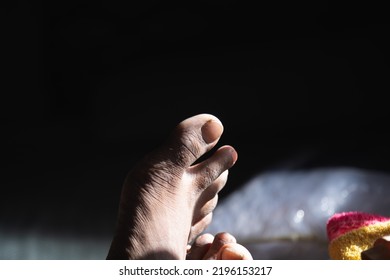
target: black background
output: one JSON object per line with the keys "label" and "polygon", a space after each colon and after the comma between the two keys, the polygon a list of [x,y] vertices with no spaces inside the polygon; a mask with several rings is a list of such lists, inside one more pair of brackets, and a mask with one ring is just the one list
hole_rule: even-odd
{"label": "black background", "polygon": [[3,150],[3,161],[0,203],[0,225],[24,231],[36,227],[51,233],[66,232],[78,235],[110,235],[113,229],[121,184],[127,172],[140,157],[160,143],[176,123],[194,114],[213,113],[224,123],[225,131],[220,144],[232,144],[239,152],[239,160],[231,171],[228,184],[221,194],[222,198],[248,180],[253,175],[266,169],[279,167],[308,168],[333,165],[353,166],[389,172],[389,133],[388,129],[389,59],[388,44],[389,26],[384,15],[385,7],[356,3],[350,5],[327,1],[188,1],[108,1],[52,1],[45,3],[20,1],[7,7],[3,34],[5,75],[1,106]]}

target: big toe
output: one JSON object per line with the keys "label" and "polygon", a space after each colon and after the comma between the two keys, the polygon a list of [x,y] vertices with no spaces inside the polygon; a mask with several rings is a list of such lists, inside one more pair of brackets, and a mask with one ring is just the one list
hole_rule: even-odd
{"label": "big toe", "polygon": [[[199,114],[184,120],[177,125],[170,136],[164,144],[156,151],[148,156],[145,163],[149,166],[153,166],[159,169],[169,170],[169,173],[179,176],[186,170],[190,171],[189,168],[205,154],[215,146],[223,133],[223,125],[217,117],[209,114]],[[234,148],[230,146],[223,146],[211,157],[199,164],[191,170],[193,174],[201,175],[201,179],[206,177],[207,181],[199,183],[206,187],[220,175],[224,171],[233,166],[237,159],[237,154]],[[203,173],[209,173],[205,177]]]}
{"label": "big toe", "polygon": [[171,134],[171,136],[160,151],[162,155],[165,159],[170,159],[174,164],[185,168],[191,165],[205,153],[213,148],[223,133],[223,126],[220,120],[215,116],[208,114],[200,114],[186,119],[178,124]]}

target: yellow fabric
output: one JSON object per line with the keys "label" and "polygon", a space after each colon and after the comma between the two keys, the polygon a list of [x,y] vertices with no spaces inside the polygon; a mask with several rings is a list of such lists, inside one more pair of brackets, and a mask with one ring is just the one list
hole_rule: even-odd
{"label": "yellow fabric", "polygon": [[331,241],[328,248],[330,258],[336,260],[361,260],[361,252],[368,249],[372,247],[376,239],[386,235],[390,235],[390,221],[385,222],[380,222],[370,225],[359,228],[346,233]]}

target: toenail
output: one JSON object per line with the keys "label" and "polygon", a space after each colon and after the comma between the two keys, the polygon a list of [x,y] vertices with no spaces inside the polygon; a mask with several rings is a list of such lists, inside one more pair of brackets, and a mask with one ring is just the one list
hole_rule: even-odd
{"label": "toenail", "polygon": [[204,140],[207,144],[211,143],[217,140],[221,135],[223,131],[223,126],[219,122],[211,120],[208,120],[202,127],[202,136]]}

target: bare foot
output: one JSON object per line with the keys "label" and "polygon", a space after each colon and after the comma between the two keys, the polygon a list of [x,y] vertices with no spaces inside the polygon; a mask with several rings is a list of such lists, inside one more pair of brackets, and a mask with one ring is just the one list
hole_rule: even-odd
{"label": "bare foot", "polygon": [[187,255],[187,260],[253,260],[251,253],[243,246],[237,243],[234,237],[228,233],[218,233],[215,237],[210,234],[203,234],[197,237],[195,241],[189,249]]}
{"label": "bare foot", "polygon": [[230,146],[220,147],[214,154],[201,162],[194,164],[200,157],[212,149],[218,141],[223,131],[223,126],[217,118],[208,114],[200,114],[187,119],[179,123],[166,143],[143,159],[128,175],[124,183],[121,194],[116,232],[106,259],[186,259],[187,247],[211,222],[212,212],[217,203],[218,193],[226,183],[228,175],[228,169],[233,166],[237,159],[237,152]]}

